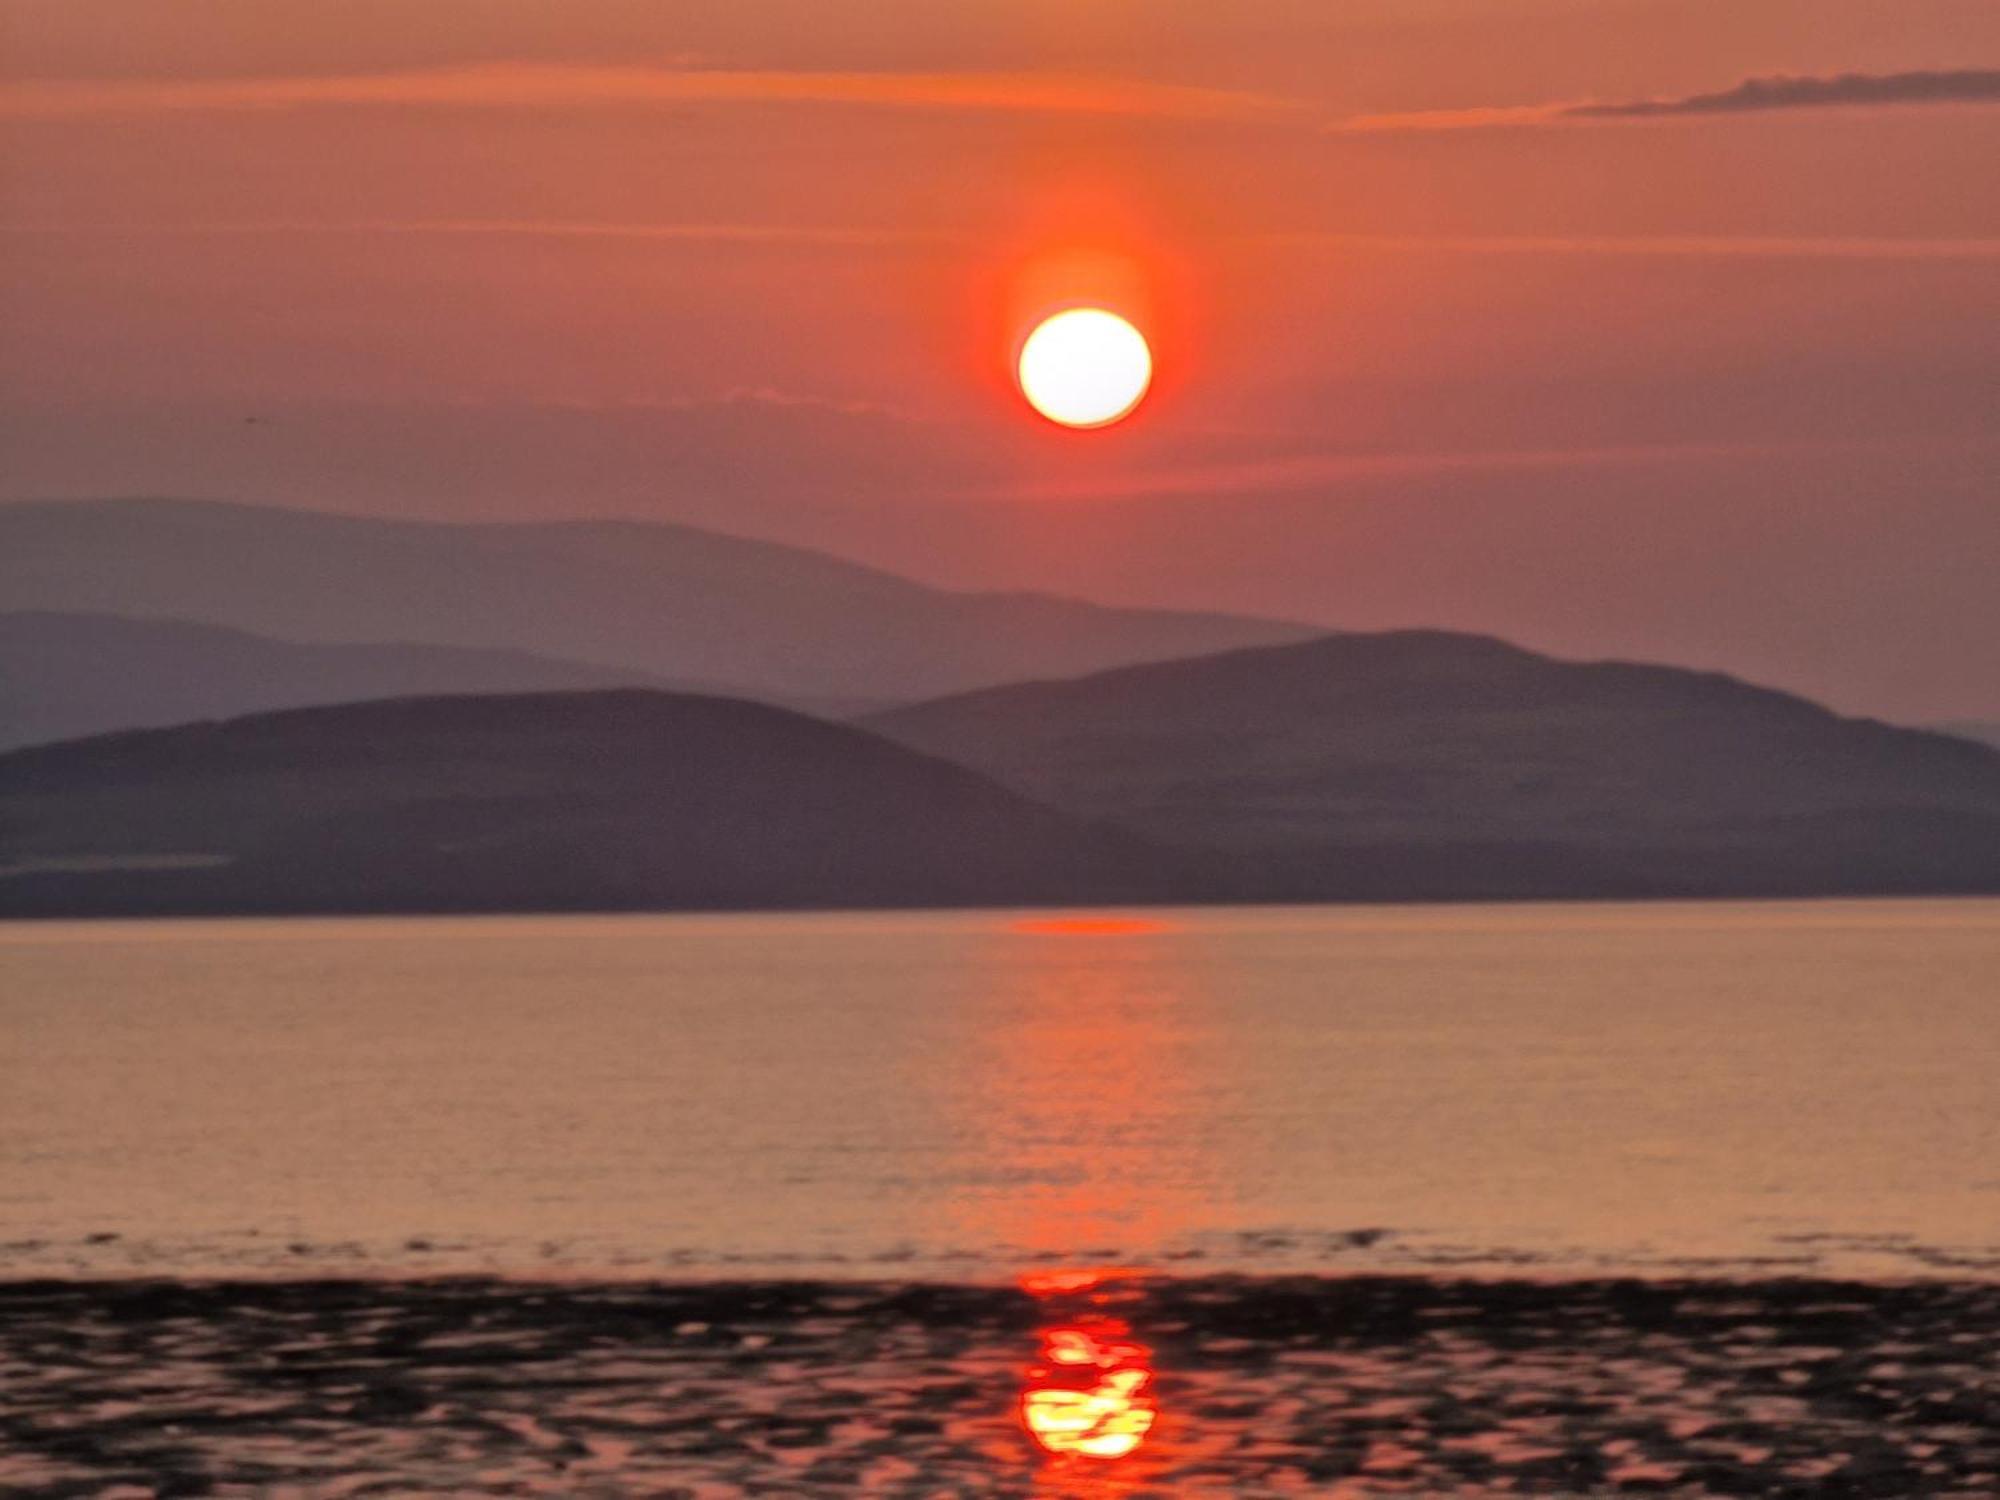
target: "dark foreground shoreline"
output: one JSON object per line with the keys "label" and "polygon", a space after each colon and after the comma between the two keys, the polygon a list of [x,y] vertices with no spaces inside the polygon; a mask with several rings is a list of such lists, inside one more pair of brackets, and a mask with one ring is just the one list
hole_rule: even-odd
{"label": "dark foreground shoreline", "polygon": [[[827,1282],[643,1284],[507,1281],[45,1281],[0,1283],[0,1495],[394,1495],[1368,1495],[1962,1496],[2000,1495],[2000,1284],[1982,1282],[1464,1281],[1406,1277],[1213,1278],[1119,1281],[1038,1296],[1007,1287]],[[1018,1399],[1041,1330],[1099,1316],[1117,1318],[1153,1352],[1160,1419],[1139,1451],[1111,1462],[1040,1455],[1019,1424]]]}

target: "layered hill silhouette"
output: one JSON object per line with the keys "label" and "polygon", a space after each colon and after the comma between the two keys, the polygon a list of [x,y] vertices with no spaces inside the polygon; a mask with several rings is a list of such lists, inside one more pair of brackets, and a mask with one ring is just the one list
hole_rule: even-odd
{"label": "layered hill silhouette", "polygon": [[1965,740],[1838,716],[1808,701],[1713,674],[1627,663],[1558,661],[1483,636],[1413,631],[1351,635],[987,690],[869,716],[865,724],[907,744],[985,771],[1023,794],[1171,846],[1211,851],[1211,866],[1238,887],[1275,899],[2000,891],[2000,753]]}
{"label": "layered hill silhouette", "polygon": [[558,661],[512,651],[402,644],[326,645],[279,641],[213,625],[57,612],[0,613],[0,749],[142,727],[159,727],[285,708],[394,697],[464,693],[489,694],[594,689],[621,686],[664,686],[637,672]]}
{"label": "layered hill silhouette", "polygon": [[2000,720],[1962,720],[1932,726],[1939,732],[2000,748]]}
{"label": "layered hill silhouette", "polygon": [[[81,739],[0,755],[0,913],[594,909],[1158,900],[1450,899],[2000,891],[2000,753],[1970,740],[1854,719],[1719,675],[1628,663],[1559,661],[1489,638],[1435,631],[1323,636],[1280,622],[1114,609],[1041,596],[952,594],[814,553],[679,527],[615,523],[441,526],[182,501],[0,505],[0,679],[0,747],[165,720],[182,727]],[[946,694],[834,724],[866,702]],[[743,699],[789,699],[815,717]]]}
{"label": "layered hill silhouette", "polygon": [[1012,680],[1310,637],[1313,627],[1224,615],[1112,608],[1047,595],[949,592],[809,550],[669,524],[601,521],[453,525],[366,518],[208,502],[140,499],[0,504],[0,610],[106,614],[202,622],[295,642],[455,646],[513,651],[676,683],[716,684],[769,701],[884,705]]}
{"label": "layered hill silhouette", "polygon": [[1410,632],[1338,638],[980,692],[879,715],[863,730],[752,702],[641,690],[387,700],[104,736],[0,754],[0,914],[580,910],[1276,899],[1420,899],[2000,891],[2000,754],[1964,740],[1836,716],[1809,703],[1713,675],[1629,664],[1559,662],[1482,637]]}
{"label": "layered hill silhouette", "polygon": [[4,915],[677,909],[964,904],[1145,899],[1165,893],[1157,857],[1135,840],[1033,804],[974,773],[853,729],[762,704],[641,690],[598,693],[412,699],[308,709],[36,747],[0,755],[0,912]]}

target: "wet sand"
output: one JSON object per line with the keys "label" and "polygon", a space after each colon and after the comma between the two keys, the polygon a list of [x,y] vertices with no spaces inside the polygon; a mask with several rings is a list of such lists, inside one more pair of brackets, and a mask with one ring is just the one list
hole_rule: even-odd
{"label": "wet sand", "polygon": [[[2000,1285],[1980,1282],[1455,1281],[1413,1277],[1140,1279],[1035,1296],[1016,1288],[882,1283],[546,1284],[522,1281],[16,1282],[0,1285],[0,1493],[25,1496],[665,1495],[1584,1495],[1990,1497],[2000,1492]],[[1019,1422],[1022,1379],[1049,1327],[1114,1316],[1152,1351],[1159,1418],[1136,1453],[1109,1461],[1041,1454]]]}

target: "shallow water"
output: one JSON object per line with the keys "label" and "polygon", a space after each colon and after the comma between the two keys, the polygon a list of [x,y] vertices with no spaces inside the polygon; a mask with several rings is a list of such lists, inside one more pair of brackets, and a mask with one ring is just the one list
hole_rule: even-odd
{"label": "shallow water", "polygon": [[14,924],[0,933],[0,1276],[501,1274],[516,1277],[799,1276],[1000,1281],[1036,1265],[1127,1263],[1188,1273],[1389,1270],[1575,1276],[1607,1273],[1994,1277],[2000,1252],[2000,901],[1185,910],[1181,911]]}
{"label": "shallow water", "polygon": [[[701,1497],[844,1495],[1059,1497],[1629,1495],[1988,1499],[2000,1490],[2000,1284],[1518,1282],[1351,1278],[1211,1279],[1099,1285],[1071,1294],[857,1282],[676,1285],[370,1282],[0,1284],[0,1491],[27,1496],[647,1495]],[[1110,1460],[1037,1448],[1022,1419],[1025,1402],[1050,1388],[1049,1371],[1028,1363],[1053,1335],[1113,1320],[1143,1345],[1150,1417],[1138,1448]]]}

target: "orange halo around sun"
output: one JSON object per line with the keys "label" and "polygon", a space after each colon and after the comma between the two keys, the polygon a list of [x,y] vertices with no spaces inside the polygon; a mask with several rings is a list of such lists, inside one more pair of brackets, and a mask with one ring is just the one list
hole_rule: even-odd
{"label": "orange halo around sun", "polygon": [[1023,344],[1016,367],[1022,393],[1037,412],[1059,425],[1079,429],[1106,427],[1128,416],[1146,395],[1153,375],[1152,353],[1143,335],[1128,320],[1101,308],[1075,307],[1041,321]]}

